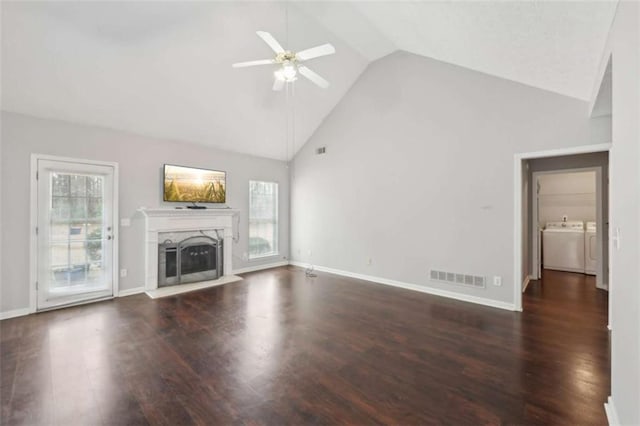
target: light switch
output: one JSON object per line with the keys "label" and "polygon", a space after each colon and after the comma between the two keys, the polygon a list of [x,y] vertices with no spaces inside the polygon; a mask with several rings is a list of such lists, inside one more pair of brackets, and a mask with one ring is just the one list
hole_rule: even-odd
{"label": "light switch", "polygon": [[618,227],[617,226],[614,230],[614,235],[613,233],[612,239],[613,245],[616,250],[619,250],[620,248],[620,228]]}
{"label": "light switch", "polygon": [[129,218],[122,218],[120,221],[120,226],[123,227],[129,227],[131,224],[131,219]]}

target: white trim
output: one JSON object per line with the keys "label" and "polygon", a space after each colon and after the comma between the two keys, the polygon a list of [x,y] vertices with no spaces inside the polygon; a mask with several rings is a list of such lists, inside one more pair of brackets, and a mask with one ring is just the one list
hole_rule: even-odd
{"label": "white trim", "polygon": [[[473,303],[506,310],[514,311],[515,308],[513,304],[480,297],[467,295],[455,292],[438,289],[389,279],[356,273],[320,266],[314,265],[314,270],[362,280],[368,282],[381,284],[411,290],[461,301]],[[295,261],[289,261],[291,265],[297,266],[305,268],[310,265],[307,263]]]}
{"label": "white trim", "polygon": [[110,295],[109,296],[99,297],[91,299],[88,299],[77,302],[71,302],[67,304],[57,305],[45,308],[38,310],[38,313],[53,311],[55,310],[68,308],[91,304],[101,302],[110,301],[114,300],[115,296]]}
{"label": "white trim", "polygon": [[267,264],[252,266],[243,268],[235,269],[232,272],[234,275],[241,274],[273,268],[285,266],[289,265],[289,261],[281,261],[279,262],[271,263]]}
{"label": "white trim", "polygon": [[[514,175],[513,179],[514,191],[514,223],[513,236],[514,250],[513,266],[514,276],[513,283],[520,283],[522,279],[522,231],[523,227],[522,218],[522,161],[531,159],[590,153],[597,152],[605,152],[611,149],[611,143],[597,144],[526,153],[519,153],[514,155]],[[513,290],[514,294],[513,299],[514,310],[518,311],[522,311],[522,291],[517,285],[513,285]],[[609,297],[611,301],[611,293]]]}
{"label": "white trim", "polygon": [[[2,258],[3,260],[2,251],[2,244],[3,240],[2,235],[3,235],[4,223],[2,220],[2,174],[0,171],[0,293],[3,288],[2,282]],[[2,145],[0,142],[0,160],[2,157]],[[2,318],[3,313],[0,313],[0,318]]]}
{"label": "white trim", "polygon": [[116,161],[109,163],[114,169],[113,173],[112,204],[112,215],[113,257],[112,261],[113,277],[113,296],[116,297],[119,295],[119,240],[120,237],[119,232],[120,225],[119,208],[119,165]]}
{"label": "white trim", "polygon": [[[38,161],[43,160],[87,164],[92,165],[113,167],[112,210],[113,210],[112,219],[113,223],[112,228],[113,244],[112,275],[113,285],[111,298],[117,296],[119,292],[119,176],[119,164],[115,162],[102,161],[86,159],[74,158],[33,153],[31,154],[30,197],[30,241],[29,304],[29,313],[35,313],[37,310],[37,291],[36,287],[38,262],[37,255],[37,235],[35,231],[38,223],[38,210],[37,206],[38,196],[38,181],[35,176],[38,170]],[[70,305],[59,306],[65,307]]]}
{"label": "white trim", "polygon": [[2,320],[23,316],[28,315],[31,313],[30,308],[23,308],[19,309],[16,309],[4,312],[0,312],[0,320]]}
{"label": "white trim", "polygon": [[119,291],[117,295],[117,297],[125,297],[138,294],[144,293],[145,289],[144,286],[139,286],[141,287],[137,287],[129,289],[124,289]]}
{"label": "white trim", "polygon": [[553,157],[571,155],[584,154],[598,152],[607,152],[611,149],[612,145],[611,143],[601,143],[603,144],[584,145],[575,147],[554,149],[542,151],[538,151],[523,153],[518,153],[514,155],[515,158],[526,159],[546,158]]}
{"label": "white trim", "polygon": [[37,309],[37,290],[36,286],[37,276],[37,235],[35,231],[38,222],[37,218],[38,212],[37,202],[38,198],[38,182],[35,177],[38,169],[38,160],[40,156],[36,154],[31,154],[30,186],[30,263],[29,286],[30,295],[29,300],[29,313],[35,313]]}
{"label": "white trim", "polygon": [[619,418],[614,403],[612,396],[609,396],[607,401],[604,405],[605,410],[609,426],[616,426],[620,425]]}
{"label": "white trim", "polygon": [[162,218],[169,217],[177,217],[181,218],[188,217],[194,218],[209,217],[213,214],[219,216],[232,216],[240,212],[239,210],[230,208],[211,208],[199,209],[177,208],[152,208],[140,207],[138,211],[148,217],[158,217]]}
{"label": "white trim", "polygon": [[534,278],[532,275],[528,275],[525,279],[522,285],[522,292],[523,294],[526,290],[531,281],[535,279]]}

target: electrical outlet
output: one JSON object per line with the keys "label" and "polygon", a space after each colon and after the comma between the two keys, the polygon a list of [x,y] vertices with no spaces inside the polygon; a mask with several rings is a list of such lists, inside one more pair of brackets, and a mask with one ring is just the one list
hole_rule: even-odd
{"label": "electrical outlet", "polygon": [[308,256],[312,256],[312,250],[308,250]]}
{"label": "electrical outlet", "polygon": [[248,253],[246,252],[245,251],[242,255],[243,262],[244,261],[248,261]]}
{"label": "electrical outlet", "polygon": [[367,265],[372,265],[372,259],[370,256],[367,260]]}
{"label": "electrical outlet", "polygon": [[494,276],[493,281],[494,286],[501,286],[502,284],[502,277],[500,276]]}
{"label": "electrical outlet", "polygon": [[128,272],[127,269],[121,269],[120,272],[120,277],[122,278],[127,277]]}

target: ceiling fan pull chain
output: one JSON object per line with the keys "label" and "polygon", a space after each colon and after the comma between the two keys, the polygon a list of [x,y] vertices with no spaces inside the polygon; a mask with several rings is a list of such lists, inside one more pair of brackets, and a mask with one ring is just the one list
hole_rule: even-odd
{"label": "ceiling fan pull chain", "polygon": [[290,46],[289,41],[289,1],[285,0],[285,39],[287,48],[291,47]]}

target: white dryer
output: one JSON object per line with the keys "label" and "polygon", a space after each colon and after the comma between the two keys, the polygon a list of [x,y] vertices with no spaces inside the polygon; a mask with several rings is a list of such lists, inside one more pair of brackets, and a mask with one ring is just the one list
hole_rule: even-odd
{"label": "white dryer", "polygon": [[584,248],[585,240],[584,224],[580,221],[570,221],[566,222],[548,222],[543,232],[543,268],[548,269],[564,271],[584,273],[585,269],[585,252]]}
{"label": "white dryer", "polygon": [[596,275],[597,263],[597,251],[596,228],[596,222],[586,222],[585,239],[584,243],[585,269],[585,273],[591,275]]}

